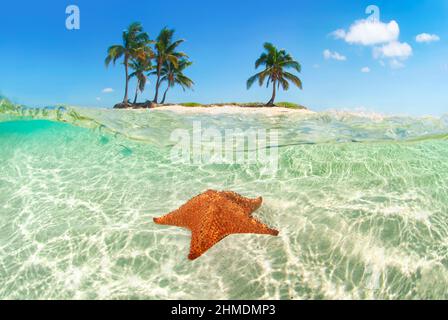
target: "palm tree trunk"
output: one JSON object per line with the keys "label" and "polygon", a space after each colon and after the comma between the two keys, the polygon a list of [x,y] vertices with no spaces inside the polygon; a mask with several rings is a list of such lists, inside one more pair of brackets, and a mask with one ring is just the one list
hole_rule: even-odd
{"label": "palm tree trunk", "polygon": [[169,89],[169,85],[168,85],[165,91],[162,99],[161,104],[164,104],[165,103],[166,95]]}
{"label": "palm tree trunk", "polygon": [[274,103],[276,95],[276,82],[274,79],[273,84],[273,91],[272,96],[268,103],[266,104],[269,106],[274,106]]}
{"label": "palm tree trunk", "polygon": [[136,104],[137,100],[138,93],[139,87],[139,81],[137,81],[136,89],[135,94],[134,102],[132,103]]}
{"label": "palm tree trunk", "polygon": [[153,102],[157,104],[158,98],[158,93],[160,85],[160,83],[161,69],[162,65],[160,61],[158,62],[157,71],[157,78],[155,90],[155,96]]}
{"label": "palm tree trunk", "polygon": [[129,81],[128,68],[128,57],[126,56],[124,60],[125,70],[126,79],[125,88],[125,94],[123,99],[123,103],[127,103],[128,101],[128,85]]}

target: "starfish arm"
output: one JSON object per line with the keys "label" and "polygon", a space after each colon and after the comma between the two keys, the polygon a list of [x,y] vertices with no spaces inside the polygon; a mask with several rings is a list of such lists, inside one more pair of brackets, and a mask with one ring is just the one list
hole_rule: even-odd
{"label": "starfish arm", "polygon": [[249,215],[260,207],[262,203],[262,197],[260,197],[253,199],[244,197],[234,192],[229,191],[225,191],[221,193],[230,200],[235,203],[239,205],[244,210],[245,214]]}
{"label": "starfish arm", "polygon": [[178,209],[166,215],[159,218],[154,218],[153,220],[156,224],[176,226],[184,228],[188,228],[187,222],[184,218],[181,211]]}
{"label": "starfish arm", "polygon": [[276,236],[280,233],[277,230],[269,228],[269,227],[253,218],[248,218],[250,219],[245,219],[241,221],[238,221],[238,223],[232,225],[232,226],[229,233],[245,233],[264,234],[269,235]]}
{"label": "starfish arm", "polygon": [[194,260],[199,257],[209,249],[228,235],[222,234],[217,230],[213,230],[210,235],[200,231],[192,231],[192,236],[190,246],[190,251],[187,259]]}

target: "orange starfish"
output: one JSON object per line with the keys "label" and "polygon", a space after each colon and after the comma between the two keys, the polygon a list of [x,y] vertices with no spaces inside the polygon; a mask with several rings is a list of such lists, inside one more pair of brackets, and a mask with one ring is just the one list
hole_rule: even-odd
{"label": "orange starfish", "polygon": [[176,226],[188,229],[192,231],[189,259],[194,260],[200,256],[214,245],[227,236],[231,234],[253,233],[258,234],[266,234],[277,236],[279,231],[270,228],[252,217],[252,213],[260,207],[262,202],[262,198],[252,199],[246,198],[236,193],[225,191],[220,192],[213,190],[209,190],[193,198],[176,210],[160,218],[154,218],[154,222],[158,224]]}

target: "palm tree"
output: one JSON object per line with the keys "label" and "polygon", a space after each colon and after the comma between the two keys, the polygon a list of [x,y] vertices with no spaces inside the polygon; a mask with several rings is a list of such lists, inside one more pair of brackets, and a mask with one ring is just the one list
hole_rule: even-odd
{"label": "palm tree", "polygon": [[255,65],[256,70],[261,65],[265,66],[265,69],[251,77],[247,81],[247,88],[248,90],[257,79],[261,87],[267,77],[267,88],[271,82],[272,83],[273,91],[272,96],[267,105],[274,106],[274,103],[276,95],[276,89],[282,87],[285,91],[289,89],[289,84],[288,80],[295,84],[298,88],[302,89],[302,82],[298,76],[283,70],[290,67],[300,73],[301,71],[301,67],[300,63],[294,60],[291,55],[284,50],[278,50],[275,46],[270,43],[265,43],[264,46],[265,52],[256,60]]}
{"label": "palm tree", "polygon": [[146,32],[144,32],[141,23],[135,22],[129,26],[127,30],[123,31],[122,37],[123,43],[122,45],[114,45],[108,48],[107,52],[107,56],[105,60],[106,68],[112,61],[114,65],[119,58],[123,57],[124,61],[123,63],[125,68],[125,92],[123,100],[123,103],[128,103],[128,90],[129,76],[128,71],[129,63],[132,58],[143,58],[149,54],[151,49],[148,45],[151,42]]}
{"label": "palm tree", "polygon": [[174,67],[177,67],[178,63],[178,59],[182,57],[187,57],[186,53],[178,52],[176,51],[177,47],[185,40],[181,39],[173,42],[174,29],[169,29],[165,27],[160,32],[156,40],[155,45],[156,74],[157,77],[155,89],[155,96],[153,102],[157,104],[158,98],[158,94],[161,82],[162,70],[163,65],[168,61],[173,64]]}
{"label": "palm tree", "polygon": [[178,62],[177,67],[169,61],[165,62],[161,70],[161,74],[160,83],[167,82],[167,87],[164,92],[161,104],[165,103],[166,97],[168,90],[176,85],[180,85],[184,91],[193,87],[194,83],[192,80],[183,74],[184,69],[192,65],[192,62],[185,59],[179,59]]}
{"label": "palm tree", "polygon": [[133,59],[129,64],[129,66],[135,71],[129,75],[129,79],[135,77],[137,80],[135,95],[133,103],[135,104],[137,101],[138,91],[143,92],[147,82],[147,77],[145,73],[145,72],[150,71],[153,67],[151,63],[151,59],[152,58],[148,57],[145,59]]}

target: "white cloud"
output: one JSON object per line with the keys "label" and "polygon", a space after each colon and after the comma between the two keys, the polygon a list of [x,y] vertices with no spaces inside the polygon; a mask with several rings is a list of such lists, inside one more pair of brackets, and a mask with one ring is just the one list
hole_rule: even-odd
{"label": "white cloud", "polygon": [[327,49],[323,51],[323,54],[325,59],[333,59],[339,61],[345,61],[347,60],[346,56],[344,56],[340,54],[337,52],[333,52]]}
{"label": "white cloud", "polygon": [[342,39],[351,44],[358,44],[368,46],[386,43],[399,40],[398,39],[400,31],[398,23],[395,20],[388,23],[384,23],[379,21],[359,20],[351,25],[348,31],[341,29],[336,30],[331,34],[338,39]]}
{"label": "white cloud", "polygon": [[377,58],[391,58],[405,60],[411,56],[413,51],[411,46],[407,43],[403,43],[396,41],[395,41],[384,45],[380,47],[375,47],[374,50],[374,57]]}
{"label": "white cloud", "polygon": [[104,88],[102,91],[102,93],[111,93],[115,91],[111,88]]}
{"label": "white cloud", "polygon": [[419,43],[428,43],[438,41],[440,40],[440,38],[439,36],[435,34],[422,33],[416,36],[416,41]]}
{"label": "white cloud", "polygon": [[[400,32],[400,28],[398,24],[395,20],[385,23],[378,20],[373,20],[359,20],[352,23],[348,30],[340,29],[336,30],[331,34],[337,39],[341,39],[350,44],[354,44],[372,47],[372,51],[374,59],[380,59],[380,64],[384,66],[388,63],[391,68],[400,68],[404,67],[403,61],[409,58],[413,53],[413,49],[408,43],[399,41]],[[426,39],[430,36],[432,39],[434,35],[427,35],[422,38]],[[370,72],[368,71],[361,71],[364,72]],[[363,68],[362,70],[368,70]]]}
{"label": "white cloud", "polygon": [[396,59],[392,59],[390,62],[390,67],[393,69],[400,69],[405,67],[405,65],[403,63]]}
{"label": "white cloud", "polygon": [[363,67],[361,70],[362,73],[369,73],[371,71],[369,67]]}
{"label": "white cloud", "polygon": [[337,39],[345,39],[346,35],[346,31],[343,29],[339,29],[332,32],[332,35]]}

